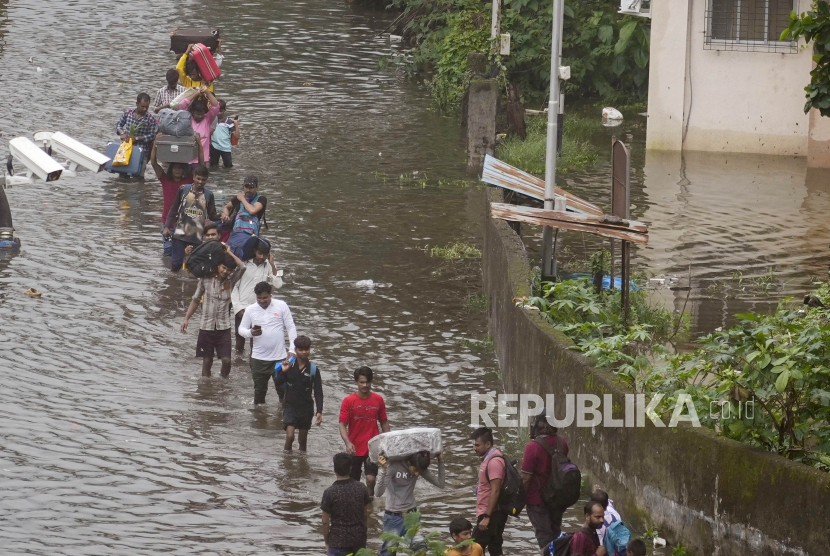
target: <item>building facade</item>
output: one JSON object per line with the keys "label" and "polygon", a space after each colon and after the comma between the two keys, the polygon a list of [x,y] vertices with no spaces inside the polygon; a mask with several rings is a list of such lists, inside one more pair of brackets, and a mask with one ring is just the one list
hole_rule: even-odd
{"label": "building facade", "polygon": [[807,157],[809,166],[830,167],[830,118],[824,118],[816,111],[804,114],[805,95],[804,88],[809,82],[812,65],[812,50],[799,43],[778,40],[789,19],[791,10],[804,11],[809,10],[810,0],[658,0],[652,2],[647,148],[655,150],[737,152]]}

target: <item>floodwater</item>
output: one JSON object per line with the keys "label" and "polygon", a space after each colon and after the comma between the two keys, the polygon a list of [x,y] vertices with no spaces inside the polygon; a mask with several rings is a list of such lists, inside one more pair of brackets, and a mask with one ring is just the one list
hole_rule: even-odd
{"label": "floodwater", "polygon": [[[690,315],[693,338],[736,323],[733,315],[748,312],[772,312],[780,301],[791,297],[797,300],[816,287],[815,281],[827,281],[830,267],[830,226],[826,223],[830,207],[830,170],[807,168],[806,158],[697,152],[675,153],[644,151],[644,117],[631,114],[632,122],[623,128],[605,129],[591,139],[602,151],[598,164],[586,170],[563,175],[560,179],[561,187],[610,210],[610,146],[612,134],[624,140],[631,149],[631,218],[649,224],[649,245],[632,247],[632,272],[650,276],[654,301]],[[561,264],[583,260],[601,244],[608,247],[608,240],[600,241],[585,233],[560,231]],[[529,227],[524,235],[532,257],[539,261],[541,231]],[[691,290],[670,289],[691,286]]]}
{"label": "floodwater", "polygon": [[[0,396],[0,540],[3,554],[132,554],[322,554],[319,499],[333,479],[331,456],[342,448],[336,422],[340,401],[353,390],[352,370],[366,363],[377,371],[375,389],[385,397],[392,427],[437,426],[444,431],[449,482],[446,491],[418,487],[425,524],[445,536],[448,521],[458,513],[473,519],[474,456],[469,436],[470,393],[501,391],[494,355],[470,342],[486,338],[485,312],[464,298],[481,290],[478,263],[451,263],[430,257],[422,248],[458,241],[480,243],[481,191],[473,187],[420,187],[397,178],[416,171],[434,178],[461,179],[464,159],[456,122],[429,113],[427,91],[377,64],[391,47],[378,35],[390,21],[389,15],[361,11],[337,0],[277,1],[217,0],[98,2],[90,0],[0,0],[1,157],[10,138],[43,129],[63,131],[100,150],[114,138],[114,124],[140,91],[155,92],[175,60],[167,49],[172,28],[212,24],[223,31],[226,58],[217,92],[241,120],[243,138],[234,154],[235,169],[213,173],[208,184],[220,199],[240,191],[243,175],[256,173],[268,203],[269,230],[286,283],[279,295],[291,305],[299,330],[314,339],[312,356],[322,371],[325,397],[324,424],[310,433],[308,455],[284,455],[280,413],[273,391],[264,411],[254,411],[247,357],[234,357],[231,379],[200,380],[200,362],[194,356],[197,325],[185,335],[178,330],[196,281],[172,274],[162,266],[160,234],[161,190],[157,180],[129,181],[104,173],[7,189],[15,226],[24,246],[18,257],[0,260],[0,350],[4,381]],[[512,522],[506,544],[516,553],[536,552],[527,522]],[[370,523],[370,540],[377,548],[383,500],[376,500]],[[41,299],[29,299],[22,292],[33,286],[44,293]]]}

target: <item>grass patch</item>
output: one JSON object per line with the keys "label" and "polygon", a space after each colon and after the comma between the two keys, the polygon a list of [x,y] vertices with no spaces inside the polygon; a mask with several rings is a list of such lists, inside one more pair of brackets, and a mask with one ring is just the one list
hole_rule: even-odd
{"label": "grass patch", "polygon": [[[534,117],[527,120],[527,136],[525,140],[515,137],[510,137],[497,146],[496,153],[497,158],[524,171],[534,174],[544,174],[545,169],[547,121],[544,117]],[[584,169],[595,163],[598,157],[598,152],[587,140],[582,138],[590,134],[594,124],[584,117],[578,117],[570,118],[566,116],[562,150],[557,160],[557,173]],[[601,129],[601,124],[597,121],[596,125]]]}
{"label": "grass patch", "polygon": [[457,242],[443,246],[436,246],[432,247],[426,246],[423,248],[431,257],[454,261],[454,260],[471,259],[476,259],[481,258],[482,253],[478,248],[473,245],[462,242]]}

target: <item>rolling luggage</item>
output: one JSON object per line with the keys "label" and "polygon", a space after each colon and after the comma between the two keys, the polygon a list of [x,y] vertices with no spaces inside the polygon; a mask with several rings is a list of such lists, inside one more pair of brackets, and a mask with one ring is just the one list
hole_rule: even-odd
{"label": "rolling luggage", "polygon": [[185,53],[189,44],[193,44],[200,43],[208,47],[213,54],[219,44],[220,33],[218,29],[209,29],[187,28],[185,29],[175,29],[171,35],[171,41],[170,50],[174,52],[178,57]]}
{"label": "rolling luggage", "polygon": [[192,58],[196,64],[202,77],[204,82],[211,82],[221,76],[221,71],[215,61],[208,47],[202,44],[196,44],[193,49],[192,54]]}
{"label": "rolling luggage", "polygon": [[185,137],[180,137],[169,135],[161,135],[156,140],[157,152],[156,154],[158,163],[189,163],[198,156],[195,142],[193,136]]}
{"label": "rolling luggage", "polygon": [[117,173],[133,177],[140,176],[141,168],[144,155],[144,147],[133,143],[132,150],[129,162],[126,166],[113,166],[112,162],[121,144],[121,140],[108,143],[106,150],[106,156],[110,159],[105,166],[105,170],[111,173]]}

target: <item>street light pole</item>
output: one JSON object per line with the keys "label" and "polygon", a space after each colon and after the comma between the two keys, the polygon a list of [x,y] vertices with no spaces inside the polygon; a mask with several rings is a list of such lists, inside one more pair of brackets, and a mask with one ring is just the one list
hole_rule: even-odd
{"label": "street light pole", "polygon": [[[563,30],[564,10],[564,0],[553,0],[553,14],[550,79],[550,94],[548,108],[548,119],[547,130],[544,209],[549,210],[554,210],[555,184],[557,153],[558,119],[560,108],[560,92],[559,71]],[[543,227],[543,256],[542,275],[546,277],[554,277],[556,269],[555,255],[553,244],[553,227]]]}

